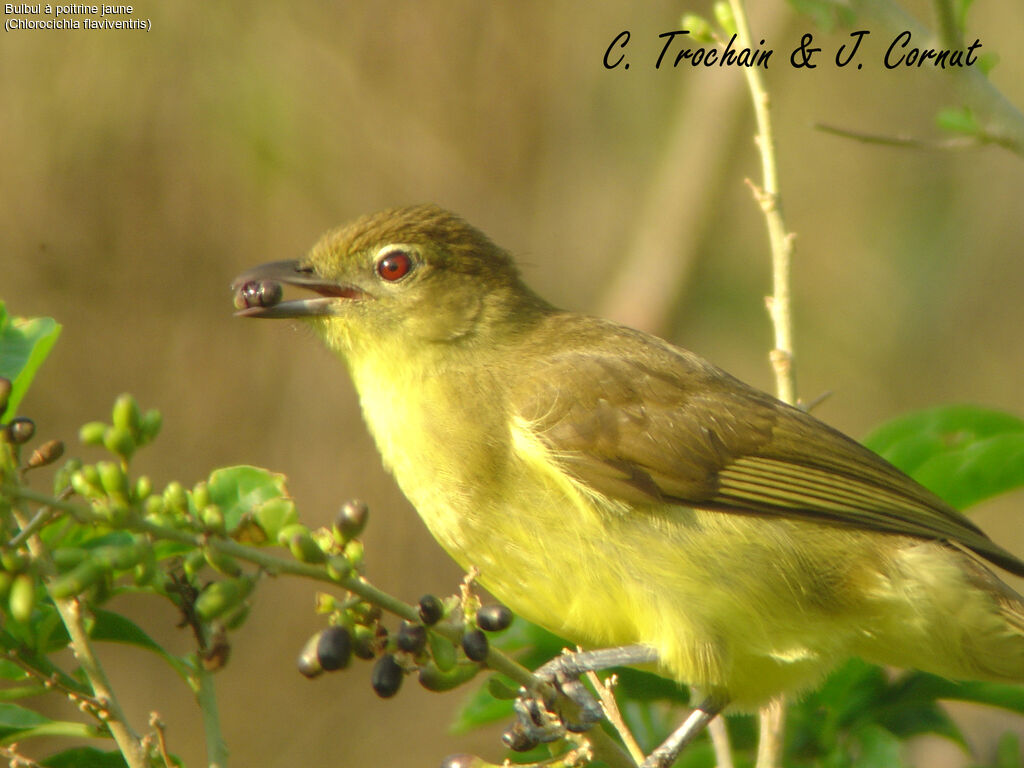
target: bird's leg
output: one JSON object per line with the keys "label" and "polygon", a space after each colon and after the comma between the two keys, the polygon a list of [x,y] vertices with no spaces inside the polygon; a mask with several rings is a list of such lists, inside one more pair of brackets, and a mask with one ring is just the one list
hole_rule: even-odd
{"label": "bird's leg", "polygon": [[669,768],[676,760],[681,752],[707,725],[724,707],[726,702],[720,699],[708,698],[695,709],[691,713],[683,723],[659,746],[645,760],[640,768]]}
{"label": "bird's leg", "polygon": [[578,709],[574,719],[570,720],[554,710],[555,702],[538,693],[522,689],[514,706],[519,720],[503,734],[503,740],[508,747],[517,751],[525,751],[542,742],[550,742],[562,737],[566,731],[582,732],[588,729],[604,715],[600,705],[579,678],[585,673],[620,666],[628,666],[656,662],[659,656],[651,647],[642,645],[631,645],[621,647],[563,654],[537,669],[534,674],[569,699]]}

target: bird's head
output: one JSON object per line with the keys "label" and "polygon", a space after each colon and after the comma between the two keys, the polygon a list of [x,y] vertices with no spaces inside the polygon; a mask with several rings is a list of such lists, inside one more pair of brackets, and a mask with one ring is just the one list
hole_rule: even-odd
{"label": "bird's head", "polygon": [[[524,309],[541,307],[545,304],[524,286],[509,255],[456,215],[430,204],[389,210],[363,217],[325,234],[304,259],[268,263],[240,274],[232,284],[238,316],[258,318],[296,318],[308,320],[331,348],[349,357],[369,350],[380,350],[394,342],[407,348],[443,344],[470,344],[495,332]],[[282,286],[302,289],[315,295],[285,301]]]}

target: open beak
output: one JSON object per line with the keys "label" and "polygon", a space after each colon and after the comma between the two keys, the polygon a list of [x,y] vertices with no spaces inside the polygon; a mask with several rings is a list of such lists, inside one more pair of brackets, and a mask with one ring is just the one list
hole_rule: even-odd
{"label": "open beak", "polygon": [[[358,300],[368,298],[367,294],[356,287],[343,285],[325,280],[298,260],[287,260],[267,263],[243,272],[231,284],[235,296],[236,316],[243,317],[276,319],[283,318],[302,318],[335,314],[338,299]],[[317,293],[320,297],[282,301],[283,293],[282,285],[297,287]]]}

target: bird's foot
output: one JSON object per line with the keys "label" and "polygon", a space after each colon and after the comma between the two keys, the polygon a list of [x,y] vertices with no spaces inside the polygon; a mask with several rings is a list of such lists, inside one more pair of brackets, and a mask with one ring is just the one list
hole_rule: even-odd
{"label": "bird's foot", "polygon": [[518,720],[503,735],[504,744],[514,751],[525,751],[541,743],[547,743],[562,738],[567,732],[580,733],[589,729],[604,716],[603,708],[579,678],[585,673],[617,666],[651,662],[658,658],[653,650],[645,646],[628,646],[594,651],[567,652],[537,669],[534,674],[543,684],[534,690],[522,689],[514,705]]}

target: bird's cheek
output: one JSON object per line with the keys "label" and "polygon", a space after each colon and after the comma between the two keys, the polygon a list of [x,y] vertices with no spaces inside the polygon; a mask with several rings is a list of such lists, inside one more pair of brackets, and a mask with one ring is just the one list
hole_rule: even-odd
{"label": "bird's cheek", "polygon": [[445,293],[433,293],[426,296],[408,316],[410,334],[419,339],[436,342],[454,341],[465,336],[474,330],[478,322],[482,308],[482,301],[479,296],[470,293],[453,291]]}

